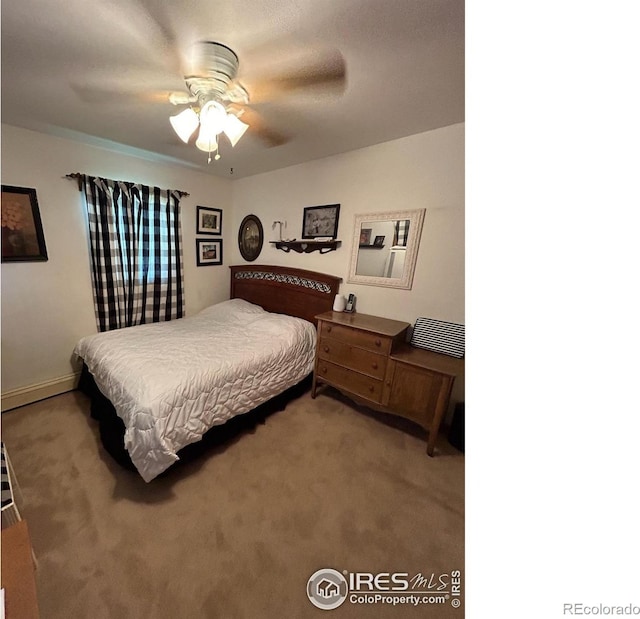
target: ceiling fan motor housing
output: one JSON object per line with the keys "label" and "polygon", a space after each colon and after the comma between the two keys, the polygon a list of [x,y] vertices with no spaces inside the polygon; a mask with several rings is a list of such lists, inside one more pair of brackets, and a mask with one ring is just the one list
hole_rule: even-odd
{"label": "ceiling fan motor housing", "polygon": [[223,100],[238,72],[239,62],[237,55],[228,46],[212,41],[203,41],[195,46],[191,72],[185,76],[186,83],[190,93],[201,102],[213,99],[218,100]]}

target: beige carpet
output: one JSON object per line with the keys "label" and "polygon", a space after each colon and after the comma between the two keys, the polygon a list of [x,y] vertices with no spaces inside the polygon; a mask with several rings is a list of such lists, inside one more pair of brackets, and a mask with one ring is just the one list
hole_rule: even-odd
{"label": "beige carpet", "polygon": [[329,388],[312,400],[308,392],[249,433],[149,483],[114,463],[99,443],[96,424],[88,415],[88,399],[76,391],[2,414],[2,433],[24,495],[23,517],[27,520],[38,561],[37,584],[42,619],[176,618],[431,617],[464,617],[464,603],[457,610],[450,605],[412,607],[345,603],[333,611],[318,610],[307,600],[306,580],[318,569],[438,575],[464,569],[464,456],[439,437],[435,459],[426,456],[426,441],[380,415],[367,413]]}

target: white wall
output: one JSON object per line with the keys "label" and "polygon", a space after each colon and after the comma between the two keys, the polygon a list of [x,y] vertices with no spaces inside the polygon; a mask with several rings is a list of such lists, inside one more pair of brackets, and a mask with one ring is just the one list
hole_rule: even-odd
{"label": "white wall", "polygon": [[[265,245],[256,263],[287,265],[330,273],[342,277],[341,293],[356,293],[358,311],[414,323],[417,317],[424,316],[464,324],[464,124],[460,124],[264,174],[237,180],[233,184],[234,226],[236,230],[245,215],[252,213],[259,217],[265,229]],[[347,283],[353,238],[355,215],[393,210],[411,210],[426,208],[425,218],[412,290],[391,289]],[[288,226],[282,236],[301,239],[303,207],[340,203],[338,238],[343,243],[337,251],[322,255],[317,252],[308,254],[284,253],[266,242],[277,239],[277,230],[272,230],[273,220],[287,220]],[[244,263],[242,257],[234,245],[233,263]]]}
{"label": "white wall", "polygon": [[[77,369],[72,362],[72,349],[79,338],[96,331],[91,288],[86,222],[82,199],[75,183],[65,178],[66,173],[78,172],[183,190],[191,193],[181,201],[184,249],[186,310],[191,315],[207,305],[229,298],[229,265],[244,263],[237,246],[237,231],[243,217],[252,212],[262,220],[266,241],[257,263],[286,265],[331,273],[344,278],[340,292],[358,295],[357,311],[411,322],[421,315],[464,323],[464,125],[460,124],[260,175],[232,181],[214,177],[181,167],[150,161],[14,127],[2,125],[2,184],[36,187],[49,259],[46,263],[2,263],[2,393],[67,377]],[[355,214],[426,208],[426,215],[412,291],[347,284]],[[283,236],[301,238],[303,207],[341,203],[338,237],[343,243],[338,250],[325,255],[284,253],[266,242],[277,239],[277,230],[271,230],[274,219],[289,222]],[[223,209],[224,266],[196,267],[195,237],[197,204]],[[463,399],[463,381],[459,380],[454,391],[454,401]]]}
{"label": "white wall", "polygon": [[228,242],[234,238],[234,224],[231,212],[231,182],[181,167],[153,162],[10,126],[2,125],[2,184],[36,188],[48,256],[48,262],[2,263],[2,392],[67,377],[77,369],[72,360],[72,349],[80,337],[97,332],[93,304],[85,209],[76,182],[65,178],[67,173],[77,172],[186,191],[191,195],[181,200],[186,310],[190,315],[208,305],[229,298],[228,253],[223,266],[196,267],[195,251],[196,205],[204,205],[223,209],[223,239]]}
{"label": "white wall", "polygon": [[[284,265],[330,273],[342,277],[340,292],[357,294],[357,311],[413,323],[421,316],[460,323],[465,323],[465,293],[464,132],[464,124],[459,124],[265,174],[233,181],[234,227],[236,231],[244,215],[252,213],[260,217],[265,231],[265,245],[256,263]],[[411,210],[425,208],[426,212],[412,290],[391,289],[348,283],[349,264],[354,234],[354,215],[395,210]],[[286,220],[289,226],[282,232],[285,238],[301,238],[304,207],[340,203],[338,238],[343,243],[338,250],[324,255],[314,252],[309,254],[285,253],[266,242],[277,239],[277,229],[272,229],[273,220]],[[463,375],[455,381],[448,415],[449,419],[456,402],[464,401],[465,381]],[[245,262],[234,245],[233,263]]]}

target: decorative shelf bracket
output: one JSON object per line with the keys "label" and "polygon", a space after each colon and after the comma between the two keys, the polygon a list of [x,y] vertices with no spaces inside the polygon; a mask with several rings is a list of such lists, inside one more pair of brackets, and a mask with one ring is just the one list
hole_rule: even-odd
{"label": "decorative shelf bracket", "polygon": [[322,241],[306,240],[304,241],[270,241],[276,248],[288,253],[292,250],[298,253],[310,253],[318,250],[321,255],[336,250],[342,242],[337,240],[327,241]]}

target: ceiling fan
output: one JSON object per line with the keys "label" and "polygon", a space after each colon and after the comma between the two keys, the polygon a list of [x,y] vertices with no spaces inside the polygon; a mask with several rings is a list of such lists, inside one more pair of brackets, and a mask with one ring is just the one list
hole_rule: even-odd
{"label": "ceiling fan", "polygon": [[[185,108],[170,117],[171,124],[181,140],[209,153],[209,163],[213,152],[219,158],[220,137],[225,136],[233,147],[247,131],[269,147],[279,146],[289,141],[291,135],[280,131],[267,116],[273,112],[278,119],[278,105],[301,92],[341,93],[346,83],[346,64],[340,50],[297,43],[295,48],[281,36],[277,40],[263,41],[243,51],[251,61],[259,59],[260,69],[245,68],[239,73],[240,64],[238,54],[226,44],[207,38],[199,41],[186,34],[190,20],[187,13],[178,20],[171,17],[171,5],[160,0],[126,0],[111,17],[118,22],[126,19],[122,30],[134,29],[137,33],[135,39],[147,52],[147,58],[161,67],[165,78],[174,80],[177,72],[184,79],[186,90],[140,91],[135,84],[132,88],[117,76],[119,85],[114,91],[104,87],[105,79],[97,83],[71,83],[71,87],[81,99],[92,104],[125,103],[144,104],[165,102]],[[187,35],[198,42],[188,47],[181,45]],[[269,104],[260,114],[255,108],[263,103]],[[288,70],[278,71],[284,59]],[[198,30],[200,23],[192,23],[192,30]]]}
{"label": "ceiling fan", "polygon": [[[152,0],[128,0],[113,17],[121,20],[123,15],[130,15],[125,26],[135,29],[145,22],[145,27],[135,39],[148,49],[150,58],[162,66],[165,77],[179,73],[185,82],[185,91],[170,91],[141,92],[136,85],[132,89],[123,83],[115,92],[104,88],[104,81],[94,87],[86,83],[72,83],[71,87],[81,99],[93,104],[126,103],[126,94],[133,95],[138,102],[166,102],[184,108],[170,117],[171,124],[181,140],[209,153],[209,163],[213,152],[219,158],[220,137],[225,136],[233,147],[247,130],[269,147],[279,146],[289,141],[290,135],[281,132],[275,125],[256,110],[256,104],[271,103],[268,109],[263,108],[265,115],[277,111],[277,105],[283,98],[305,91],[335,92],[346,84],[346,70],[344,58],[338,50],[323,48],[286,49],[289,45],[281,40],[261,43],[247,52],[250,59],[260,59],[261,73],[251,67],[239,77],[239,55],[226,44],[213,40],[201,40],[189,48],[181,46],[178,31],[185,32],[186,20],[174,21],[171,17],[170,5]],[[266,63],[273,52],[290,67],[297,62],[293,70],[278,72],[277,63]],[[307,54],[303,58],[297,57],[296,51]]]}
{"label": "ceiling fan", "polygon": [[[346,74],[345,63],[341,53],[336,50],[310,50],[312,59],[295,70],[267,77],[252,78],[249,72],[250,89],[238,80],[239,59],[235,51],[226,45],[216,41],[204,40],[193,45],[189,57],[179,54],[174,38],[170,42],[173,58],[171,72],[178,70],[178,63],[185,82],[185,90],[157,93],[139,93],[133,97],[135,102],[166,101],[183,109],[170,116],[170,121],[176,133],[183,142],[192,144],[208,154],[208,162],[220,158],[219,148],[221,136],[225,136],[233,148],[248,129],[268,147],[279,146],[289,141],[289,136],[272,127],[251,103],[280,102],[283,98],[311,88],[333,89],[344,86]],[[80,98],[93,104],[115,102],[126,103],[125,92],[113,92],[72,83],[72,87]]]}
{"label": "ceiling fan", "polygon": [[[181,140],[188,144],[196,133],[195,146],[208,154],[211,162],[211,153],[215,153],[215,159],[219,159],[219,138],[223,133],[234,147],[249,127],[270,146],[277,146],[289,141],[287,137],[269,128],[257,113],[249,107],[250,93],[237,78],[239,63],[238,55],[230,47],[215,41],[201,41],[194,46],[185,76],[186,91],[173,92],[169,93],[169,101],[176,106],[187,105],[186,109],[170,117],[171,124]],[[330,55],[326,53],[317,66],[304,68],[295,73],[282,76],[256,84],[258,91],[280,94],[314,86],[343,84],[345,79],[345,64],[341,54],[335,52]]]}
{"label": "ceiling fan", "polygon": [[249,95],[246,89],[236,80],[239,64],[238,58],[234,51],[225,45],[212,41],[202,41],[195,46],[192,70],[185,77],[187,92],[173,92],[169,94],[169,101],[174,105],[189,105],[186,109],[175,115],[170,117],[170,122],[180,139],[187,143],[199,128],[195,146],[209,154],[208,162],[211,162],[211,153],[216,152],[215,159],[219,159],[218,146],[218,136],[224,132],[233,147],[238,142],[250,125],[240,120],[245,110],[232,104],[249,104]]}

